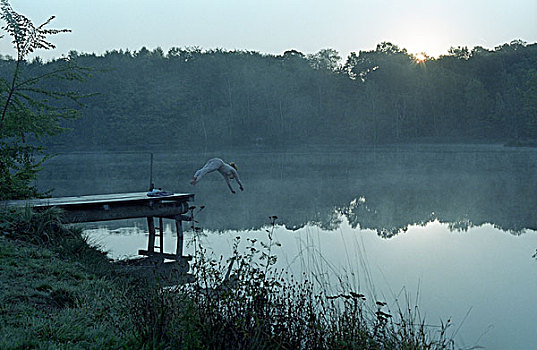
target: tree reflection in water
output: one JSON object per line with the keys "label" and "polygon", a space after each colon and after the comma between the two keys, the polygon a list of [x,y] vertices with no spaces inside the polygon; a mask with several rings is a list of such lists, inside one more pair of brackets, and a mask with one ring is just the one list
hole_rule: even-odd
{"label": "tree reflection in water", "polygon": [[[158,187],[178,192],[195,192],[197,205],[206,205],[206,209],[198,218],[206,230],[216,231],[257,229],[265,225],[267,216],[276,215],[287,229],[295,230],[311,224],[329,230],[336,230],[343,220],[348,220],[351,226],[374,230],[382,237],[389,238],[405,232],[409,226],[426,224],[435,220],[448,224],[451,231],[465,231],[469,228],[489,223],[502,230],[515,234],[537,227],[537,220],[534,211],[537,206],[537,150],[528,148],[509,148],[497,145],[405,145],[333,150],[327,151],[321,148],[278,152],[259,151],[221,152],[194,155],[190,153],[155,153],[154,180]],[[109,152],[105,153],[81,153],[60,155],[47,163],[38,184],[41,189],[55,188],[54,196],[135,191],[145,190],[148,182],[148,153]],[[214,156],[235,160],[240,168],[245,191],[234,195],[226,192],[221,178],[215,176],[194,187],[187,183],[198,163]]]}

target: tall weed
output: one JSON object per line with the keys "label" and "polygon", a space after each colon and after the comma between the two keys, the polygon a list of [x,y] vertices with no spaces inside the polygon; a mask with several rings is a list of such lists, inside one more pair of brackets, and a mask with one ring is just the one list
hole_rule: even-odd
{"label": "tall weed", "polygon": [[239,252],[240,237],[236,237],[232,256],[228,260],[213,258],[195,238],[195,253],[192,266],[195,282],[170,288],[157,285],[143,289],[142,293],[137,293],[131,306],[139,343],[158,348],[263,349],[451,349],[456,347],[448,335],[449,321],[436,328],[427,325],[420,318],[416,308],[405,307],[392,314],[383,302],[370,303],[363,294],[352,292],[330,295],[315,288],[314,283],[306,279],[298,282],[284,271],[275,268],[276,258],[271,248],[280,244],[273,240],[273,232],[277,218],[272,216],[266,242],[248,238],[246,248]]}

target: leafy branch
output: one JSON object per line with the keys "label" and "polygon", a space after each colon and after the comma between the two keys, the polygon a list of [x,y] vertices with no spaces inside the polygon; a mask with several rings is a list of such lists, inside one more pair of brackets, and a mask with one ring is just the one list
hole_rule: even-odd
{"label": "leafy branch", "polygon": [[[27,61],[28,55],[40,49],[47,50],[52,49],[56,46],[48,40],[48,36],[71,31],[68,29],[53,29],[47,28],[55,16],[50,17],[39,26],[34,25],[30,19],[14,10],[7,0],[0,0],[0,19],[5,24],[1,27],[11,38],[17,54],[15,59],[6,60],[6,64],[13,67],[13,72],[9,80],[0,78],[0,199],[15,199],[42,196],[31,183],[36,179],[44,161],[50,157],[46,155],[38,160],[35,156],[44,154],[44,148],[32,142],[27,142],[25,135],[30,134],[38,141],[43,136],[55,135],[65,130],[60,124],[61,120],[77,118],[78,108],[83,107],[81,99],[88,96],[64,89],[55,90],[49,88],[48,80],[83,81],[89,74],[89,69],[78,66],[75,61],[66,59],[53,62],[47,66],[52,68],[33,75]],[[66,105],[63,101],[70,102]]]}
{"label": "leafy branch", "polygon": [[[0,117],[0,132],[4,126],[4,121],[13,97],[17,90],[17,81],[19,80],[21,71],[21,63],[24,62],[28,55],[38,49],[44,49],[46,50],[55,48],[54,44],[47,40],[47,36],[72,31],[68,29],[49,29],[45,28],[56,16],[51,16],[43,23],[37,27],[25,16],[14,11],[7,0],[0,0],[0,18],[6,23],[2,28],[11,36],[13,45],[17,52],[16,64],[6,100],[2,109],[2,113]],[[35,82],[40,79],[36,77],[31,81]]]}

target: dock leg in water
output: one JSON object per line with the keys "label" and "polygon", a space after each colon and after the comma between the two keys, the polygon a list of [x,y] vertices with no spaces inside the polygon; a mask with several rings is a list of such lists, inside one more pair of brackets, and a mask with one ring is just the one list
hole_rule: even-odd
{"label": "dock leg in water", "polygon": [[176,228],[177,232],[177,242],[176,255],[178,260],[182,257],[183,253],[183,243],[184,237],[183,232],[181,215],[179,215],[175,217]]}
{"label": "dock leg in water", "polygon": [[149,255],[154,253],[155,241],[155,231],[154,218],[152,217],[147,217],[148,227],[149,236],[148,245],[148,251]]}
{"label": "dock leg in water", "polygon": [[163,218],[161,217],[159,217],[159,239],[160,253],[164,253],[164,233]]}

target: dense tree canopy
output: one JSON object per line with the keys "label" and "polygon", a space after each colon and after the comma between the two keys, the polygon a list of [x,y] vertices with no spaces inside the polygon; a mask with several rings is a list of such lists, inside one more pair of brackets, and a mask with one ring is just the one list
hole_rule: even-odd
{"label": "dense tree canopy", "polygon": [[[351,53],[343,63],[335,50],[325,49],[308,56],[292,49],[280,55],[267,55],[251,51],[202,50],[198,48],[174,48],[165,53],[161,50],[111,51],[103,55],[70,53],[68,61],[93,69],[93,75],[83,84],[63,80],[46,86],[50,89],[60,89],[99,94],[88,101],[83,117],[65,124],[74,130],[49,141],[56,146],[99,149],[122,148],[200,147],[211,148],[258,145],[263,146],[284,146],[311,143],[333,144],[339,143],[443,142],[447,141],[528,143],[537,138],[537,44],[527,45],[519,40],[489,50],[479,47],[471,49],[464,47],[452,48],[446,56],[421,60],[390,42],[380,43],[375,50]],[[64,62],[59,60],[46,63],[36,59],[30,66],[36,71],[50,69]],[[0,69],[9,68],[10,59],[5,58]]]}

